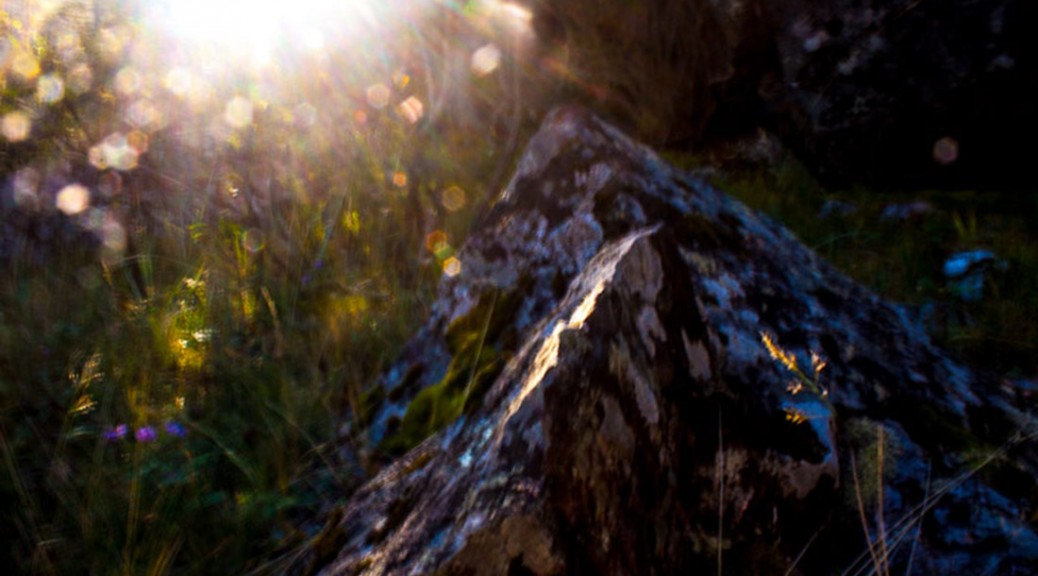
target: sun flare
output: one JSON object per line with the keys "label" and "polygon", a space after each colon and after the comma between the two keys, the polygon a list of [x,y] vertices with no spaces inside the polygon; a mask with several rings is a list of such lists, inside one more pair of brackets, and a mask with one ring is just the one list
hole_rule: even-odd
{"label": "sun flare", "polygon": [[147,7],[148,19],[153,27],[163,30],[185,49],[212,49],[224,51],[226,56],[245,57],[253,63],[264,64],[278,48],[286,47],[317,50],[324,47],[331,34],[341,37],[372,23],[375,18],[373,9],[368,0],[348,0],[337,2],[321,0],[206,0],[153,0]]}

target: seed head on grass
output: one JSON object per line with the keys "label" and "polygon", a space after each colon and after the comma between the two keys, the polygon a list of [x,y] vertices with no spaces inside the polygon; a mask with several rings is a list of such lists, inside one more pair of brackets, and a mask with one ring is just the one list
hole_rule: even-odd
{"label": "seed head on grass", "polygon": [[803,413],[803,412],[797,409],[793,408],[785,408],[786,416],[786,420],[791,421],[794,425],[798,425],[805,422],[810,418]]}
{"label": "seed head on grass", "polygon": [[[795,356],[781,347],[772,336],[764,331],[760,331],[760,337],[771,358],[777,361],[794,374],[795,378],[788,383],[786,389],[791,395],[796,395],[806,389],[820,398],[823,402],[828,403],[828,390],[820,386],[820,374],[827,365],[827,361],[815,352],[811,352],[811,376],[807,375],[799,366]],[[795,408],[785,408],[786,419],[794,424],[800,424],[810,419],[803,412]]]}
{"label": "seed head on grass", "polygon": [[816,353],[812,351],[811,354],[812,368],[815,374],[816,378],[820,375],[821,371],[827,366],[827,361]]}
{"label": "seed head on grass", "polygon": [[797,366],[795,357],[777,345],[771,335],[764,331],[760,332],[761,339],[772,358],[778,361],[789,370],[795,373],[801,372]]}

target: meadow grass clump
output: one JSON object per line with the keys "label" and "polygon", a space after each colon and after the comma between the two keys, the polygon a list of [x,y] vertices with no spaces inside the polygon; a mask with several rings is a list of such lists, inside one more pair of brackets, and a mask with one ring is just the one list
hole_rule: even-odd
{"label": "meadow grass clump", "polygon": [[[247,270],[257,262],[236,259],[223,269],[216,266],[221,254],[242,252],[226,246],[242,240],[232,234],[207,242],[208,259],[185,253],[185,259],[156,264],[158,254],[136,254],[132,261],[101,263],[84,256],[74,261],[64,256],[42,268],[22,268],[0,296],[4,316],[2,448],[6,456],[1,488],[7,497],[11,549],[6,564],[37,573],[104,572],[121,565],[128,571],[165,572],[176,558],[194,558],[195,567],[226,565],[229,557],[242,561],[270,537],[270,530],[306,493],[293,484],[306,462],[316,460],[320,447],[314,438],[326,438],[333,423],[328,397],[341,382],[315,374],[313,352],[294,343],[313,340],[289,313],[277,331],[262,331],[282,299],[296,296],[283,283]],[[146,261],[157,271],[147,285],[130,288],[131,282],[120,282],[122,269]],[[233,272],[234,281],[221,276]]]}
{"label": "meadow grass clump", "polygon": [[0,291],[0,411],[0,445],[5,463],[0,477],[6,542],[2,563],[31,573],[123,572],[237,572],[281,543],[305,537],[298,528],[302,518],[321,507],[323,500],[347,494],[364,473],[331,444],[351,403],[380,372],[422,316],[439,268],[435,261],[425,266],[399,248],[410,240],[385,236],[393,226],[339,198],[326,201],[282,203],[265,221],[240,220],[219,214],[205,215],[189,227],[166,229],[162,235],[132,238],[133,251],[121,255],[61,250],[42,267],[15,257],[3,263],[7,280]]}
{"label": "meadow grass clump", "polygon": [[591,106],[641,140],[654,145],[700,140],[718,103],[718,95],[725,81],[733,75],[734,39],[729,37],[721,12],[713,3],[704,0],[639,3],[622,2],[606,3],[584,0],[562,3],[539,0],[533,3],[540,35],[548,52],[547,68],[565,82],[568,90],[577,94],[581,102]]}
{"label": "meadow grass clump", "polygon": [[[147,32],[132,12],[99,1],[88,16],[35,14],[25,22],[0,7],[0,33],[27,48],[25,74],[0,67],[0,117],[15,114],[0,142],[3,176],[15,192],[0,199],[0,214],[23,235],[0,231],[0,449],[0,566],[31,574],[245,573],[280,547],[291,547],[313,535],[312,518],[349,494],[368,472],[361,448],[338,436],[344,419],[362,417],[378,376],[425,315],[440,276],[464,265],[454,257],[470,225],[499,186],[532,119],[516,113],[519,67],[506,51],[491,71],[472,82],[463,107],[442,85],[460,52],[467,75],[469,54],[449,42],[489,42],[465,17],[427,23],[403,20],[358,51],[330,45],[324,54],[277,53],[282,60],[262,74],[240,65],[215,80],[183,63],[162,62],[154,30]],[[60,176],[88,190],[86,205],[57,209],[49,180]],[[37,97],[42,77],[66,79],[66,97],[50,102]],[[89,243],[63,240],[37,221],[83,229],[97,239]],[[23,115],[33,121],[31,137],[17,141],[10,129]],[[71,79],[86,66],[92,74],[90,88],[77,93]],[[186,85],[206,89],[196,94],[179,91]]]}

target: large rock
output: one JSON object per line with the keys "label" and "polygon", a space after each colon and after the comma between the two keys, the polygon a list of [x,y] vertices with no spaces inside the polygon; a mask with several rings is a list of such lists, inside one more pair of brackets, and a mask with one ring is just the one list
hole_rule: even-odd
{"label": "large rock", "polygon": [[[333,574],[678,574],[704,570],[757,574],[861,572],[1026,574],[1038,570],[1038,537],[1033,524],[1036,463],[1033,420],[1016,406],[1016,391],[995,384],[941,354],[907,310],[881,300],[825,264],[780,226],[742,206],[694,175],[676,171],[608,125],[577,108],[553,112],[531,142],[504,196],[459,254],[462,274],[444,280],[431,318],[380,384],[382,405],[372,407],[370,437],[385,444],[410,424],[436,421],[427,414],[453,406],[462,415],[381,471],[332,515],[324,531],[296,555],[290,572]],[[480,360],[482,349],[493,349],[493,363]]]}

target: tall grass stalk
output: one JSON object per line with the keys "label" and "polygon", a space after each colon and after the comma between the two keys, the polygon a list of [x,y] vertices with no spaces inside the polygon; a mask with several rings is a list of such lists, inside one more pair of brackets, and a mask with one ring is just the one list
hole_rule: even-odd
{"label": "tall grass stalk", "polygon": [[718,406],[718,438],[717,461],[718,507],[717,559],[717,568],[718,576],[723,575],[723,529],[725,497],[725,467],[722,410]]}
{"label": "tall grass stalk", "polygon": [[[863,512],[864,508],[859,497],[859,508],[867,541],[866,550],[854,560],[850,566],[842,572],[843,576],[858,576],[871,573],[889,573],[889,565],[890,559],[901,545],[910,538],[925,516],[945,495],[961,486],[990,464],[1002,458],[1013,448],[1023,443],[1032,441],[1038,438],[1038,430],[1027,432],[1021,429],[978,463],[948,480],[931,493],[927,481],[927,491],[922,501],[901,517],[882,534],[883,539],[882,543],[873,540],[869,533],[869,528]],[[855,487],[859,496],[858,480]],[[856,474],[855,467],[851,471]]]}

